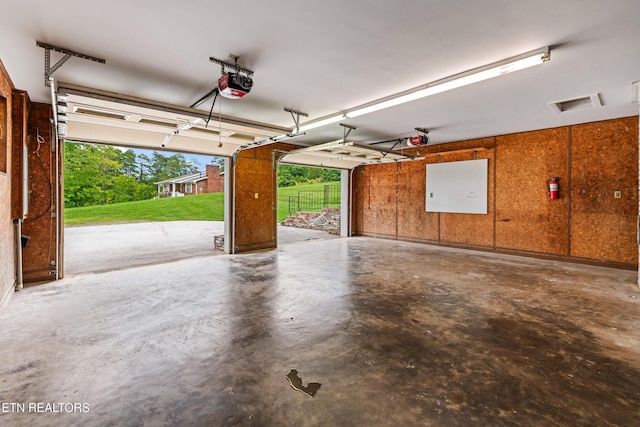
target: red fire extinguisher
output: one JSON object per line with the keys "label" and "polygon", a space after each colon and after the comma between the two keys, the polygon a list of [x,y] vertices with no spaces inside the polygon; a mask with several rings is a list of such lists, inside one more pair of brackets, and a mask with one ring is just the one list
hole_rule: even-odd
{"label": "red fire extinguisher", "polygon": [[555,177],[553,177],[547,181],[549,198],[552,200],[557,199],[559,199],[559,178]]}

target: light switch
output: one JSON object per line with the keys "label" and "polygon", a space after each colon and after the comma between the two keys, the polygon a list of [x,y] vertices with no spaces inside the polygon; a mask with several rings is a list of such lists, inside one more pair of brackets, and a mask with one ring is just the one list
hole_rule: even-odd
{"label": "light switch", "polygon": [[258,199],[259,195],[258,193],[255,193],[255,199]]}
{"label": "light switch", "polygon": [[621,191],[614,191],[614,197],[617,198],[621,198]]}

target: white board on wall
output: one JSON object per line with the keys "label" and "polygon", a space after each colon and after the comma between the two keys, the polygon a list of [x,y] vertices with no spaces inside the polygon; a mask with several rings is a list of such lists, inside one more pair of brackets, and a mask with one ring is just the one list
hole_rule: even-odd
{"label": "white board on wall", "polygon": [[481,160],[462,161],[430,164],[426,165],[426,212],[434,212],[464,213],[475,214],[487,214],[488,176],[488,159],[479,159]]}

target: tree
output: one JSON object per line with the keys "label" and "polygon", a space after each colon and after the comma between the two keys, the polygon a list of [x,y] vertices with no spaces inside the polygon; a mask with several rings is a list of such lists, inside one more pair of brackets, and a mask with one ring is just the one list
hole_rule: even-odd
{"label": "tree", "polygon": [[129,149],[121,154],[120,158],[121,166],[120,171],[121,169],[122,174],[128,176],[136,178],[138,174],[138,166],[137,157],[134,151]]}
{"label": "tree", "polygon": [[65,207],[72,207],[114,203],[152,198],[155,193],[155,186],[147,181],[143,175],[141,165],[136,161],[137,157],[132,150],[123,151],[109,146],[66,142],[64,159],[65,163]]}
{"label": "tree", "polygon": [[210,163],[211,164],[219,166],[220,170],[220,172],[224,172],[224,168],[225,162],[223,157],[213,157]]}
{"label": "tree", "polygon": [[323,182],[331,182],[340,181],[341,177],[341,173],[339,170],[331,169],[322,169],[321,175],[322,181]]}
{"label": "tree", "polygon": [[192,162],[186,160],[182,154],[174,154],[170,156],[166,156],[154,151],[152,155],[149,167],[149,175],[148,177],[151,182],[155,182],[182,175],[199,172],[199,167]]}
{"label": "tree", "polygon": [[[70,207],[115,203],[149,199],[155,196],[157,191],[155,182],[200,171],[199,165],[186,159],[184,155],[153,152],[149,155],[145,153],[137,154],[132,150],[123,151],[109,146],[66,142],[65,147],[65,206]],[[308,183],[331,182],[340,181],[340,171],[336,170],[289,165],[280,165],[278,171],[278,186],[282,187]],[[222,171],[224,164],[224,158],[214,156],[210,162],[220,166]]]}
{"label": "tree", "polygon": [[65,206],[83,206],[101,203],[105,198],[105,192],[111,184],[111,178],[116,175],[120,167],[118,160],[118,150],[111,147],[88,144],[65,143]]}
{"label": "tree", "polygon": [[329,182],[340,181],[340,171],[331,169],[306,167],[302,166],[286,165],[279,165],[277,181],[279,187],[285,187],[308,183]]}

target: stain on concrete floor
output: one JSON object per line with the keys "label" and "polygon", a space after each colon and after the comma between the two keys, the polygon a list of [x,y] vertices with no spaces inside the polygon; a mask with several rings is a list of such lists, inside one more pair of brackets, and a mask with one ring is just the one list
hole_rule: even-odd
{"label": "stain on concrete floor", "polygon": [[285,377],[293,389],[311,397],[314,397],[315,395],[321,387],[321,383],[310,382],[305,386],[302,379],[298,374],[298,370],[292,369]]}
{"label": "stain on concrete floor", "polygon": [[[363,238],[294,243],[274,251],[235,256],[217,256],[66,279],[53,285],[23,290],[0,315],[0,361],[0,402],[89,402],[89,413],[61,414],[0,413],[0,425],[64,425],[361,426],[524,426],[632,426],[640,419],[640,304],[635,272]],[[292,367],[304,367],[302,377],[323,384],[313,399],[293,391],[283,376]]]}

